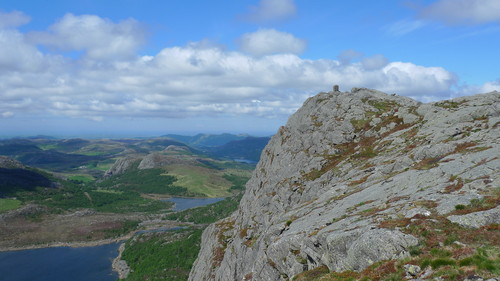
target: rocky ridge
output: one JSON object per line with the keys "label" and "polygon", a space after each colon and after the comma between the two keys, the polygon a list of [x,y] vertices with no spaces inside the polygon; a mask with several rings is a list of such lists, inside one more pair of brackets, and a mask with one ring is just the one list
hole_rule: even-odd
{"label": "rocky ridge", "polygon": [[[127,156],[119,159],[105,172],[105,177],[108,177],[117,175],[122,174],[127,170],[131,168],[138,163],[137,169],[149,169],[158,168],[169,165],[194,165],[201,164],[195,159],[186,159],[185,157],[177,155],[166,155],[158,152],[154,152],[144,156],[138,155]],[[181,151],[170,145],[165,151]]]}
{"label": "rocky ridge", "polygon": [[[423,225],[439,219],[474,228],[500,223],[498,200],[500,158],[500,93],[496,92],[439,102],[424,104],[402,96],[390,95],[374,90],[354,88],[351,92],[334,91],[319,94],[307,100],[271,140],[262,153],[261,159],[247,187],[238,210],[230,217],[211,225],[204,231],[201,250],[188,280],[288,280],[305,271],[324,268],[328,271],[361,271],[378,261],[409,258],[411,249],[422,244],[421,238],[410,231],[412,223]],[[460,209],[472,210],[473,202],[484,202],[479,212],[457,213]],[[498,232],[493,232],[492,241],[498,243]]]}

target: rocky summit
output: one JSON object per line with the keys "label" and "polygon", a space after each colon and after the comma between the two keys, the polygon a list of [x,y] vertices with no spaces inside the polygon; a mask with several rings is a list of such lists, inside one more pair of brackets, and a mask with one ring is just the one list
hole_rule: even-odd
{"label": "rocky summit", "polygon": [[[356,88],[349,92],[334,91],[321,93],[308,99],[271,140],[264,150],[237,211],[227,218],[211,225],[204,231],[201,251],[190,274],[190,280],[307,280],[307,272],[316,272],[316,276],[338,272],[350,272],[354,277],[370,268],[374,271],[386,271],[390,274],[407,274],[408,279],[447,278],[434,276],[439,270],[438,257],[449,261],[448,268],[457,272],[456,276],[472,276],[483,269],[471,261],[468,268],[466,260],[482,248],[488,261],[488,249],[498,250],[500,214],[499,200],[500,136],[500,93],[495,92],[424,104],[403,96],[391,95],[370,89]],[[484,269],[487,278],[492,278],[498,270]],[[375,267],[389,260],[391,266]],[[497,256],[492,265],[499,266]]]}

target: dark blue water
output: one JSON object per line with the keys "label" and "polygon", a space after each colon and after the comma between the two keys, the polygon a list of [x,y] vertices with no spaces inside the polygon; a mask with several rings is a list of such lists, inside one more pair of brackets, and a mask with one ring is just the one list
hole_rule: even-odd
{"label": "dark blue water", "polygon": [[167,201],[175,203],[174,211],[182,211],[187,209],[206,205],[215,203],[224,199],[225,198],[184,198],[172,197],[174,198],[165,199],[165,201]]}
{"label": "dark blue water", "polygon": [[100,246],[75,248],[65,247],[59,247],[38,249],[6,252],[0,252],[0,281],[63,281],[67,280],[78,281],[117,281],[118,275],[112,271],[112,260],[118,255],[117,251],[120,243],[115,243]]}
{"label": "dark blue water", "polygon": [[[112,271],[112,260],[118,255],[117,251],[120,243],[114,243],[100,246],[75,248],[65,247],[60,247],[4,252],[0,252],[0,281],[64,281],[68,280],[75,281],[117,281],[118,275]],[[225,198],[171,198],[165,200],[175,203],[174,211],[181,211],[187,209],[215,203]],[[161,231],[171,231],[178,228],[163,229],[143,231],[138,233]]]}

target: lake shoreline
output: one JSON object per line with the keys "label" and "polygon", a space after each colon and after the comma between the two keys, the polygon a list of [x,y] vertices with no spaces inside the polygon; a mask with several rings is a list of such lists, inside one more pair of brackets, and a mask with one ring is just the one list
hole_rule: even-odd
{"label": "lake shoreline", "polygon": [[16,247],[17,246],[9,247],[0,247],[0,252],[18,251],[38,249],[60,247],[68,247],[72,248],[91,247],[100,246],[115,243],[121,242],[130,239],[134,235],[136,231],[131,232],[126,235],[114,238],[105,239],[90,241],[61,242],[46,243],[40,244],[35,244]]}
{"label": "lake shoreline", "polygon": [[121,259],[123,253],[125,249],[125,243],[121,243],[118,249],[118,256],[113,259],[112,264],[112,270],[118,273],[118,276],[120,280],[122,279],[126,279],[128,276],[130,272],[130,268],[127,263],[126,261]]}

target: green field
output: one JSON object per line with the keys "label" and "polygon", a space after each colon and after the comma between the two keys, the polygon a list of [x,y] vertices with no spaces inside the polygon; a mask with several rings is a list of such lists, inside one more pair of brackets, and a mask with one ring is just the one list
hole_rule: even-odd
{"label": "green field", "polygon": [[20,201],[16,199],[0,199],[0,213],[15,209],[19,208],[21,205],[21,201]]}
{"label": "green field", "polygon": [[38,147],[43,150],[52,150],[57,148],[57,144],[39,144]]}
{"label": "green field", "polygon": [[92,176],[87,174],[70,174],[72,175],[68,175],[68,180],[81,182],[85,183],[89,183],[94,181],[96,179]]}
{"label": "green field", "polygon": [[224,178],[221,173],[215,170],[197,166],[173,165],[166,168],[168,175],[176,176],[177,180],[174,184],[188,189],[188,191],[198,193],[204,194],[208,197],[226,197],[230,195],[229,189],[232,185],[232,183]]}

